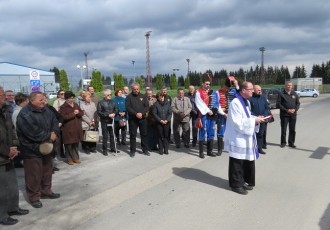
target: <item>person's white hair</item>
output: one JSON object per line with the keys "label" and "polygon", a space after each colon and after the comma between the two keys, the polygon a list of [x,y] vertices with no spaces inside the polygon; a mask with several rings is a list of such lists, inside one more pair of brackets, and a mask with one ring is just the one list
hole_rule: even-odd
{"label": "person's white hair", "polygon": [[103,94],[104,96],[108,94],[112,94],[111,90],[109,89],[107,89],[103,91]]}

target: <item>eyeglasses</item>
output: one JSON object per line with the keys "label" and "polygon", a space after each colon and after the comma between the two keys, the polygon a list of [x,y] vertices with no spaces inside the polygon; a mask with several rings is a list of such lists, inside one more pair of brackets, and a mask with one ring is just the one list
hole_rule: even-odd
{"label": "eyeglasses", "polygon": [[105,95],[107,96],[111,96],[113,94],[107,94],[109,95]]}

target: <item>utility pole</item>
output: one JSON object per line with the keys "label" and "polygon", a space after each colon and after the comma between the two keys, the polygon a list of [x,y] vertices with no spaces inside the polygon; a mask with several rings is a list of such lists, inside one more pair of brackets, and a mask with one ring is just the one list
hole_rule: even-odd
{"label": "utility pole", "polygon": [[146,72],[147,82],[147,86],[151,87],[152,86],[151,81],[152,76],[151,75],[150,57],[150,53],[149,40],[150,35],[152,31],[147,31],[145,35],[146,39]]}
{"label": "utility pole", "polygon": [[88,75],[89,77],[88,72],[88,61],[87,57],[89,53],[89,51],[85,51],[87,52],[84,52],[85,60],[86,74],[85,79],[89,79],[89,78]]}
{"label": "utility pole", "polygon": [[133,79],[135,79],[135,60],[130,61],[132,62],[133,68]]}
{"label": "utility pole", "polygon": [[260,80],[260,84],[265,84],[264,68],[264,53],[266,49],[264,47],[260,47],[259,49],[261,52],[261,73]]}
{"label": "utility pole", "polygon": [[189,79],[189,74],[190,70],[189,67],[190,59],[186,59],[186,60],[188,64],[188,72],[187,76]]}

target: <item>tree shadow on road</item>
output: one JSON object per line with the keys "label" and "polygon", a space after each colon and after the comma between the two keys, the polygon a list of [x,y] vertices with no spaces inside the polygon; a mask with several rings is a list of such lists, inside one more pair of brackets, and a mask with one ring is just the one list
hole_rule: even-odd
{"label": "tree shadow on road", "polygon": [[328,206],[324,213],[319,222],[319,225],[321,230],[326,230],[330,229],[330,204],[328,204]]}
{"label": "tree shadow on road", "polygon": [[199,182],[207,184],[224,189],[229,190],[228,180],[226,180],[222,178],[214,176],[204,171],[198,169],[192,168],[185,168],[187,167],[178,168],[174,167],[176,168],[172,168],[174,174],[181,177],[185,179],[198,181]]}

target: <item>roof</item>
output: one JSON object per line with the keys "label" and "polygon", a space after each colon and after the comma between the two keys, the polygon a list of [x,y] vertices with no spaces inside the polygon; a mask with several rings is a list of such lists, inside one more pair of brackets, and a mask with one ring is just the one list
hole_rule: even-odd
{"label": "roof", "polygon": [[5,75],[7,76],[12,75],[16,75],[14,76],[21,75],[29,75],[31,70],[35,70],[39,71],[39,74],[45,76],[53,76],[56,74],[53,72],[44,70],[37,68],[26,66],[8,62],[0,62],[0,76]]}

